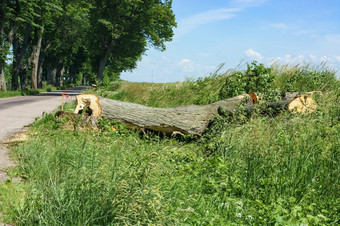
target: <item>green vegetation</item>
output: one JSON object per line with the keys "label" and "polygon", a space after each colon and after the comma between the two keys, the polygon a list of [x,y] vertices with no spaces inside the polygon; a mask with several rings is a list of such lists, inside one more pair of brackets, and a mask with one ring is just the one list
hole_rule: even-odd
{"label": "green vegetation", "polygon": [[[307,72],[302,68],[296,68],[301,72],[298,76],[272,67],[271,73],[280,72],[274,75],[273,88],[288,87],[283,76],[302,79],[292,83],[290,90],[299,90],[300,82],[312,75],[323,78],[314,86],[315,90],[323,89],[323,94],[313,96],[319,105],[316,112],[303,115],[284,112],[274,117],[255,115],[246,120],[241,114],[235,118],[217,117],[211,121],[211,126],[201,138],[183,137],[179,139],[152,133],[144,135],[138,131],[127,130],[121,124],[100,120],[100,130],[81,130],[66,126],[71,122],[66,118],[57,118],[52,114],[44,114],[43,118],[35,122],[30,130],[31,139],[13,148],[15,158],[19,164],[16,174],[26,179],[25,183],[17,185],[10,182],[0,184],[0,208],[6,221],[22,225],[42,224],[47,225],[76,225],[145,224],[168,225],[184,224],[195,225],[339,225],[340,143],[340,82],[334,79],[335,73],[328,70]],[[98,89],[99,94],[123,100],[162,107],[196,103],[203,104],[218,100],[223,86],[229,75],[220,75],[214,74],[207,78],[173,84],[142,84],[122,82],[113,84],[104,90]],[[118,133],[111,128],[118,128]]]}
{"label": "green vegetation", "polygon": [[55,87],[50,86],[46,86],[45,88],[34,90],[29,89],[31,90],[13,91],[1,91],[0,94],[0,98],[8,97],[19,96],[33,95],[38,94],[42,92],[49,92],[56,89]]}
{"label": "green vegetation", "polygon": [[173,36],[173,28],[176,27],[175,16],[172,10],[172,0],[123,0],[117,1],[91,0],[64,1],[60,0],[13,0],[0,2],[0,91],[26,89],[30,87],[34,89],[41,88],[44,81],[57,87],[70,84],[83,84],[100,83],[117,79],[122,71],[135,68],[137,62],[148,48],[154,47],[160,50],[165,50],[165,42],[171,41]]}

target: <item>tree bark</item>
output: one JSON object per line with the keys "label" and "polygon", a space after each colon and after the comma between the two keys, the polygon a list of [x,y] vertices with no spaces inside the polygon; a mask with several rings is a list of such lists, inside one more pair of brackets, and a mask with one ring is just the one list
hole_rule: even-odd
{"label": "tree bark", "polygon": [[222,106],[219,107],[218,110],[219,115],[226,116],[232,116],[236,115],[241,112],[242,112],[249,116],[256,111],[260,114],[273,115],[280,113],[282,110],[286,110],[290,111],[294,113],[302,113],[313,112],[316,110],[317,106],[316,102],[313,100],[312,96],[313,92],[308,92],[304,94],[296,93],[286,93],[285,97],[281,101],[277,102],[265,102],[258,105],[248,106],[244,108],[227,109]]}
{"label": "tree bark", "polygon": [[154,108],[132,103],[123,102],[105,98],[99,98],[92,94],[83,94],[77,96],[77,104],[74,113],[78,114],[82,112],[87,105],[87,113],[90,115],[100,117],[104,117],[110,120],[119,121],[133,127],[152,130],[162,132],[169,134],[178,133],[196,135],[201,136],[208,125],[210,119],[214,116],[218,115],[218,109],[221,105],[225,109],[236,109],[242,102],[247,106],[252,106],[254,101],[250,95],[246,94],[202,106],[195,105],[191,105],[169,108]]}
{"label": "tree bark", "polygon": [[63,85],[63,79],[64,69],[64,65],[62,61],[59,61],[57,66],[56,75],[56,86],[59,87]]}
{"label": "tree bark", "polygon": [[3,22],[5,21],[2,21],[0,27],[0,41],[1,39],[0,50],[1,55],[0,58],[0,91],[5,91],[7,90],[5,77],[5,73],[4,71],[5,67],[6,55],[12,44],[13,38],[13,33],[15,32],[11,28],[7,35],[7,38],[5,39],[4,25]]}
{"label": "tree bark", "polygon": [[[315,111],[317,105],[310,95],[287,95],[282,101],[276,102],[266,102],[261,104],[255,105],[257,101],[256,95],[250,94],[246,94],[223,100],[210,104],[202,106],[195,105],[191,105],[169,108],[154,108],[132,103],[123,102],[105,98],[99,98],[95,95],[91,94],[82,94],[77,96],[77,102],[74,114],[81,114],[86,108],[86,114],[97,117],[103,117],[107,119],[122,122],[133,128],[148,129],[165,133],[170,135],[176,133],[196,135],[201,136],[208,125],[211,118],[218,115],[229,116],[233,116],[241,112],[251,115],[255,110],[261,114],[273,115],[285,109],[294,113],[299,112],[303,113]],[[243,106],[239,107],[241,103]]]}
{"label": "tree bark", "polygon": [[31,88],[33,89],[37,89],[38,87],[38,70],[39,58],[41,49],[42,37],[44,29],[44,27],[43,27],[40,29],[36,28],[35,31],[35,43],[33,46],[31,58],[32,69],[31,80]]}
{"label": "tree bark", "polygon": [[107,45],[103,45],[107,47],[105,47],[105,52],[103,56],[100,60],[99,63],[98,72],[98,76],[97,78],[100,85],[103,79],[103,73],[108,61],[110,55],[113,49],[115,42],[115,40],[113,40]]}
{"label": "tree bark", "polygon": [[[16,91],[19,87],[18,79],[21,74],[22,78],[26,77],[26,75],[22,75],[22,73],[26,73],[25,70],[23,63],[23,59],[27,50],[28,45],[31,39],[31,35],[30,35],[32,28],[32,27],[29,23],[27,26],[27,31],[21,44],[19,36],[16,31],[14,31],[13,48],[13,55],[14,53],[12,72],[12,89]],[[21,79],[21,85],[22,84],[26,81],[22,81],[23,79]]]}
{"label": "tree bark", "polygon": [[0,91],[6,91],[7,89],[6,85],[5,72],[5,65],[6,57],[5,55],[7,51],[5,50],[6,46],[4,42],[6,42],[4,39],[5,34],[4,29],[5,31],[5,10],[3,9],[6,9],[6,0],[2,0],[1,2],[2,8],[1,6],[0,17]]}
{"label": "tree bark", "polygon": [[0,91],[7,91],[6,82],[5,77],[4,66],[1,62],[0,65]]}
{"label": "tree bark", "polygon": [[56,84],[56,80],[55,82],[56,76],[56,68],[51,66],[47,69],[47,82],[49,85],[53,85]]}
{"label": "tree bark", "polygon": [[[4,27],[2,21],[0,21],[0,91],[5,91],[7,90],[6,86],[5,73],[4,74],[5,61],[6,57],[2,55],[6,54],[6,53],[3,47],[4,33]],[[1,3],[4,4],[4,2]]]}

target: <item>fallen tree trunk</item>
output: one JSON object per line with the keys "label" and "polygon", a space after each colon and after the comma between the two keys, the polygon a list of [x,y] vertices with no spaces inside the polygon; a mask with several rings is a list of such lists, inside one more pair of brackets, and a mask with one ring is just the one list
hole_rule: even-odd
{"label": "fallen tree trunk", "polygon": [[222,115],[232,116],[240,111],[240,104],[243,103],[242,111],[250,114],[259,108],[261,112],[269,114],[280,111],[284,109],[294,112],[307,112],[316,110],[316,104],[310,95],[288,94],[279,102],[265,102],[256,107],[257,95],[253,93],[242,95],[203,106],[191,105],[168,108],[154,108],[145,106],[138,104],[125,102],[104,98],[100,98],[92,94],[82,94],[77,96],[77,102],[74,114],[80,114],[85,110],[87,115],[98,117],[103,117],[107,119],[121,122],[135,128],[146,129],[162,132],[169,134],[178,133],[196,135],[201,136],[208,125],[210,120],[213,116]]}
{"label": "fallen tree trunk", "polygon": [[265,102],[258,105],[248,106],[241,109],[240,108],[230,109],[224,109],[222,106],[218,108],[218,114],[224,116],[233,116],[239,112],[243,112],[248,116],[252,114],[256,110],[261,114],[277,114],[283,110],[287,110],[293,113],[302,113],[313,112],[316,110],[317,106],[316,102],[312,99],[311,95],[315,92],[309,92],[310,95],[301,95],[298,93],[286,93],[285,97],[281,101],[277,102]]}
{"label": "fallen tree trunk", "polygon": [[242,95],[203,106],[191,105],[169,108],[154,108],[132,103],[123,102],[105,98],[99,98],[92,94],[82,94],[77,96],[77,104],[74,113],[79,115],[85,108],[89,115],[100,117],[105,117],[106,119],[119,121],[133,127],[152,130],[172,134],[178,132],[184,134],[189,134],[201,136],[203,132],[209,124],[209,120],[214,116],[218,115],[218,108],[222,107],[225,109],[236,109],[242,102],[247,106],[251,106],[255,101],[251,95],[246,94]]}

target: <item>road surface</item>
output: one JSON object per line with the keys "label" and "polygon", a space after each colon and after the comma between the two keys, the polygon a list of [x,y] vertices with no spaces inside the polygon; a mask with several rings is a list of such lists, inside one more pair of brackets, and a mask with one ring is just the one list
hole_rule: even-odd
{"label": "road surface", "polygon": [[23,127],[34,122],[35,119],[41,117],[43,112],[49,113],[56,109],[57,107],[61,105],[61,99],[62,101],[61,93],[66,92],[70,93],[70,99],[74,99],[74,96],[80,94],[81,90],[85,89],[87,87],[77,87],[65,90],[54,91],[31,96],[24,96],[5,98],[0,98],[0,182],[9,178],[1,169],[9,167],[14,166],[14,164],[11,160],[8,154],[8,150],[5,145],[1,144],[3,140],[9,137],[13,134],[21,131]]}

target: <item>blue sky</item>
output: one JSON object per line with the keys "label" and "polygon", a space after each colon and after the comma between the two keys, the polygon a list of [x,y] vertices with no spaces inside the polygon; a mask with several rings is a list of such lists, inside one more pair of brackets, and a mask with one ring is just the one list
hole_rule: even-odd
{"label": "blue sky", "polygon": [[275,61],[285,64],[312,63],[319,64],[326,61],[329,66],[340,70],[340,0],[173,0],[173,9],[178,25],[174,32],[173,41],[166,44],[167,49],[163,52],[151,49],[146,52],[142,60],[132,72],[123,72],[121,78],[128,81],[149,82],[171,82],[182,81],[188,78],[196,78],[208,75],[216,70],[221,63],[225,63],[224,69],[235,68],[241,62],[248,62],[255,60],[269,65]]}

